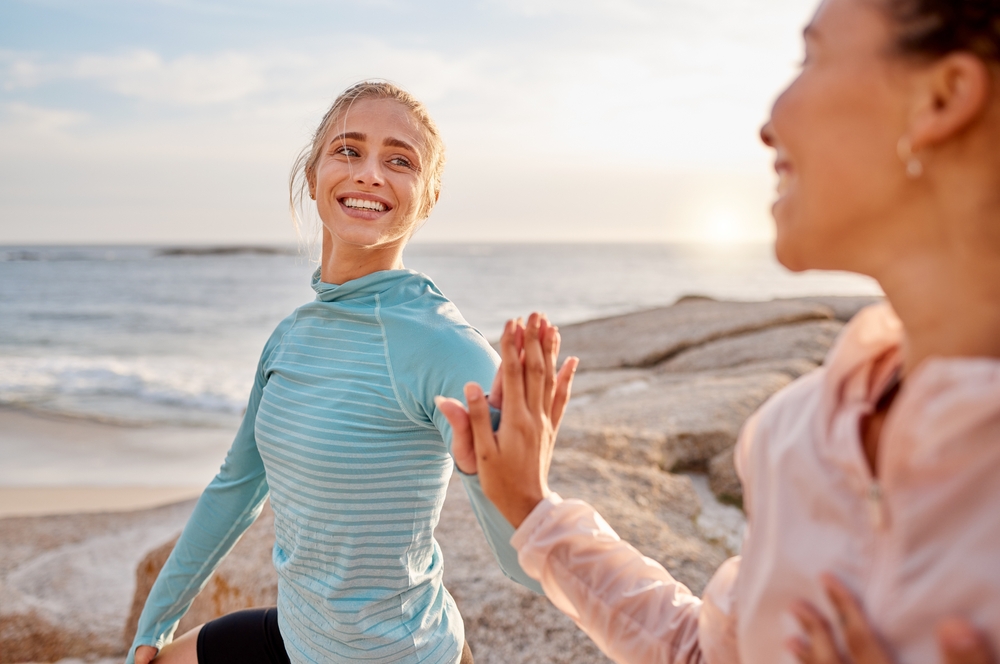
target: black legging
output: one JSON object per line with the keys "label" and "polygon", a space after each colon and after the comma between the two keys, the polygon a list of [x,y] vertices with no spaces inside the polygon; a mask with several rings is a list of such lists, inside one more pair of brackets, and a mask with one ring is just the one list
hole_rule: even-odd
{"label": "black legging", "polygon": [[[290,664],[278,626],[278,616],[276,607],[247,609],[231,613],[209,622],[202,627],[197,639],[197,654],[199,664]],[[472,654],[467,642],[463,646],[460,664],[473,664]]]}

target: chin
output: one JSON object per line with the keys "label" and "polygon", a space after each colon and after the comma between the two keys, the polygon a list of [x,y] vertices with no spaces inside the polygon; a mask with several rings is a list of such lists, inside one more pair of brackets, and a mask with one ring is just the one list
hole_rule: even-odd
{"label": "chin", "polygon": [[786,240],[784,242],[780,233],[775,241],[774,247],[775,257],[780,264],[787,269],[793,272],[801,272],[811,268],[803,258],[800,251],[794,245]]}

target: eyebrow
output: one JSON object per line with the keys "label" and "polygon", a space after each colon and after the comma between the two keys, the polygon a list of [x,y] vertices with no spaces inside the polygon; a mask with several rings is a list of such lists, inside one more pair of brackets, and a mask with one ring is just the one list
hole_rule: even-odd
{"label": "eyebrow", "polygon": [[339,141],[350,140],[354,140],[362,142],[366,141],[366,135],[362,133],[356,132],[346,132],[332,138],[329,143],[333,143]]}
{"label": "eyebrow", "polygon": [[[332,138],[329,143],[341,142],[345,140],[353,140],[361,142],[365,142],[368,138],[364,133],[356,132],[346,132]],[[390,137],[383,140],[383,145],[390,147],[396,147],[408,150],[415,153],[419,154],[417,150],[410,144],[400,139]]]}

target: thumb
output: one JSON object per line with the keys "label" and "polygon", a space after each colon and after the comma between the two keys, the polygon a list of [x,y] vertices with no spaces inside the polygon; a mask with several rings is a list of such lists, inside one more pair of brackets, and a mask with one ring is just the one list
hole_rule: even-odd
{"label": "thumb", "polygon": [[967,621],[956,618],[950,618],[939,623],[937,631],[938,642],[945,664],[997,664],[997,660],[993,655],[989,644],[981,633],[971,626]]}
{"label": "thumb", "polygon": [[467,411],[460,401],[438,395],[435,399],[435,404],[451,425],[452,429],[452,455],[459,470],[468,475],[476,474],[477,470],[476,458],[472,434],[471,422]]}
{"label": "thumb", "polygon": [[134,657],[135,664],[149,664],[155,657],[158,653],[158,649],[154,647],[145,645],[137,646]]}

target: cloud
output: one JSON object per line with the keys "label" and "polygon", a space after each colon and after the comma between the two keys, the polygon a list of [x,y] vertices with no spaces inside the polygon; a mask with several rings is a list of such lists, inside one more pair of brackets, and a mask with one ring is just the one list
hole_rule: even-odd
{"label": "cloud", "polygon": [[1,105],[6,120],[2,123],[17,132],[24,132],[47,135],[57,134],[63,130],[87,122],[89,115],[80,112],[39,107],[17,102],[12,102]]}
{"label": "cloud", "polygon": [[83,56],[73,62],[67,73],[71,78],[94,81],[107,89],[125,96],[147,101],[172,103],[182,105],[214,104],[242,99],[262,89],[266,83],[261,63],[246,54],[230,52],[205,56],[199,55],[186,55],[168,61],[153,51],[139,50],[116,56]]}

